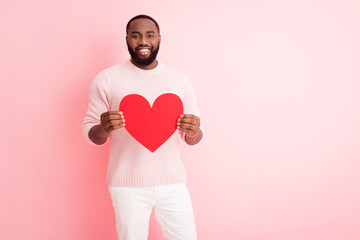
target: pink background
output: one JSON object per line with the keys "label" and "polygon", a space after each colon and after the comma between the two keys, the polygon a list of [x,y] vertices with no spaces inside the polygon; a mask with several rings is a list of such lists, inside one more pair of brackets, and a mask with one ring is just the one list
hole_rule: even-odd
{"label": "pink background", "polygon": [[[89,84],[97,73],[105,68],[129,58],[125,43],[125,25],[132,16],[143,13],[153,16],[160,23],[162,38],[159,59],[185,73],[192,81],[195,87],[206,133],[202,143],[195,147],[183,146],[184,163],[188,171],[188,185],[192,198],[197,224],[199,239],[256,240],[360,240],[360,93],[360,32],[360,1],[309,1],[229,1],[190,0],[174,1],[65,0],[61,1],[35,0],[31,1],[2,1],[0,11],[1,36],[0,41],[1,95],[0,239],[18,240],[23,239],[45,240],[52,239],[116,239],[115,219],[105,180],[108,146],[98,148],[87,144],[81,134],[81,123],[87,108]],[[159,226],[152,217],[149,239],[162,239]]]}

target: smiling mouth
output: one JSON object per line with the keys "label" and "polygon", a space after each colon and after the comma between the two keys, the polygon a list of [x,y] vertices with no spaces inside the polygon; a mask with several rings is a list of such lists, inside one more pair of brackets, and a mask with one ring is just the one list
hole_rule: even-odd
{"label": "smiling mouth", "polygon": [[137,48],[136,51],[140,54],[138,55],[145,56],[146,56],[150,54],[151,50],[148,48]]}

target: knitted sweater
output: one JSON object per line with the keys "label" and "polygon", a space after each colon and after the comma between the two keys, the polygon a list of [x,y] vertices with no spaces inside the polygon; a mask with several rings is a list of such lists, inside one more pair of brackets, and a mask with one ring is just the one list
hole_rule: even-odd
{"label": "knitted sweater", "polygon": [[[90,86],[90,99],[87,112],[83,122],[82,129],[84,137],[89,143],[94,144],[88,137],[89,130],[94,126],[100,124],[100,116],[103,112],[110,111],[119,111],[119,106],[122,99],[131,94],[138,94],[145,98],[151,106],[158,97],[164,94],[169,93],[177,95],[182,101],[184,113],[199,116],[199,112],[196,106],[196,100],[193,88],[191,83],[185,76],[174,69],[158,61],[156,68],[149,70],[144,70],[137,67],[129,60],[123,63],[115,65],[100,72],[95,78]],[[177,130],[159,147],[153,152],[148,149],[141,144],[123,127],[112,132],[110,136],[110,148],[108,165],[107,170],[107,184],[111,186],[133,187],[140,186],[152,186],[156,185],[180,183],[186,181],[186,172],[180,157],[179,148],[179,143],[183,133]],[[126,114],[124,116],[126,122]]]}

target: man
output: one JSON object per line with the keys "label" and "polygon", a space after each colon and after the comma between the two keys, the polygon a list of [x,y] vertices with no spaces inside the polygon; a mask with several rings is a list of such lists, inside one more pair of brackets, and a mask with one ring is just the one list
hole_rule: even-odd
{"label": "man", "polygon": [[[111,142],[107,174],[107,181],[116,217],[116,224],[119,240],[146,240],[148,235],[149,218],[154,207],[155,217],[161,226],[164,237],[169,240],[174,239],[190,240],[197,239],[195,223],[190,197],[186,185],[186,172],[180,158],[178,145],[181,138],[189,145],[194,145],[202,139],[203,134],[200,128],[200,121],[193,88],[190,82],[185,76],[169,66],[163,64],[156,59],[161,40],[159,25],[153,18],[145,15],[138,15],[129,21],[126,28],[127,35],[126,40],[131,59],[124,63],[113,66],[99,73],[95,78],[90,87],[90,100],[88,110],[83,122],[83,133],[88,142],[98,145],[104,144],[110,136]],[[145,104],[152,106],[146,113],[140,110]],[[169,116],[169,112],[173,112],[175,117],[174,123]],[[169,130],[161,127],[169,123]],[[157,114],[151,115],[151,111]],[[155,143],[157,139],[161,141]]]}

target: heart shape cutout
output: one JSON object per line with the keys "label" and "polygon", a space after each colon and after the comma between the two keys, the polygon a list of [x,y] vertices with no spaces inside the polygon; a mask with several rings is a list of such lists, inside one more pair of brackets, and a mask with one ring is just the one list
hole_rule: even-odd
{"label": "heart shape cutout", "polygon": [[183,104],[181,100],[177,95],[170,93],[165,93],[156,98],[151,108],[150,104],[143,96],[136,94],[131,94],[124,97],[120,103],[119,110],[123,112],[126,123],[125,128],[129,133],[133,137],[146,148],[152,152],[155,152],[162,144],[166,142],[177,129],[177,120],[183,112]]}

